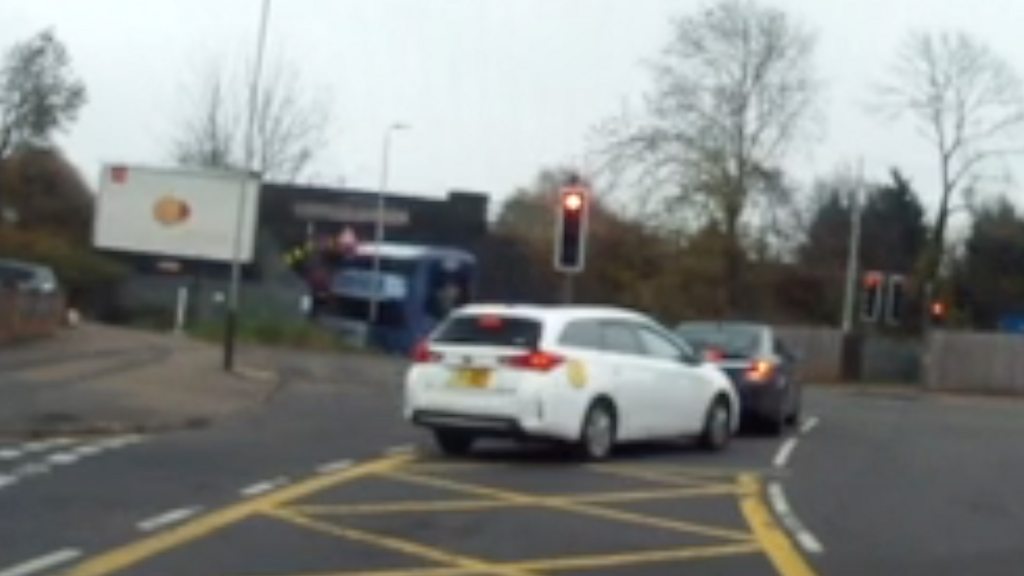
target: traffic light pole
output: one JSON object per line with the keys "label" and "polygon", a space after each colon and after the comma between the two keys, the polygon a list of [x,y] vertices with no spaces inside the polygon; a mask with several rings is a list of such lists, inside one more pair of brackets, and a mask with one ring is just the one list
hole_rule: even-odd
{"label": "traffic light pole", "polygon": [[842,320],[842,334],[848,334],[852,331],[853,323],[860,255],[861,225],[860,203],[863,184],[863,166],[860,165],[851,203],[851,233],[849,239],[845,292],[844,296]]}
{"label": "traffic light pole", "polygon": [[574,282],[575,274],[571,273],[563,273],[563,304],[572,304],[574,301]]}

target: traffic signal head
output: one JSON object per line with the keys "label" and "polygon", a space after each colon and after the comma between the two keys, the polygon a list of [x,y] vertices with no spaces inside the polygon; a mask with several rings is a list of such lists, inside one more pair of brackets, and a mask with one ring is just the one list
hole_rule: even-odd
{"label": "traffic signal head", "polygon": [[929,308],[931,317],[933,322],[940,321],[944,319],[946,315],[946,307],[944,303],[940,300],[936,300],[931,303]]}
{"label": "traffic signal head", "polygon": [[579,185],[571,185],[561,190],[556,222],[554,256],[555,269],[561,272],[580,272],[584,269],[589,210],[587,189]]}
{"label": "traffic signal head", "polygon": [[864,275],[861,296],[861,318],[866,322],[877,322],[881,315],[883,275],[878,272],[868,272]]}
{"label": "traffic signal head", "polygon": [[562,199],[563,209],[569,212],[578,212],[584,208],[585,199],[582,190],[571,189],[564,194]]}

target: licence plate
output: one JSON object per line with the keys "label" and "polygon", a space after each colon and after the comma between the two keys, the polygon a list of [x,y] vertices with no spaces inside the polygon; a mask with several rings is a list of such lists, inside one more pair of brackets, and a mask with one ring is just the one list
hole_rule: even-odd
{"label": "licence plate", "polygon": [[491,378],[491,371],[487,369],[460,369],[455,372],[453,378],[452,382],[454,386],[459,387],[482,389],[489,387]]}

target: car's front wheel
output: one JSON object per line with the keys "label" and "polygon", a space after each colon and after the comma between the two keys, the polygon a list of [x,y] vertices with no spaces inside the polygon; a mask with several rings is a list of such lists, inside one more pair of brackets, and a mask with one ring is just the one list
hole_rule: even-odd
{"label": "car's front wheel", "polygon": [[706,449],[716,451],[724,449],[729,443],[732,435],[731,409],[727,400],[722,397],[718,397],[712,402],[707,411],[701,440],[702,444]]}
{"label": "car's front wheel", "polygon": [[434,435],[436,443],[442,452],[448,455],[459,456],[466,455],[471,449],[475,439],[472,435],[462,431],[438,429],[434,431]]}

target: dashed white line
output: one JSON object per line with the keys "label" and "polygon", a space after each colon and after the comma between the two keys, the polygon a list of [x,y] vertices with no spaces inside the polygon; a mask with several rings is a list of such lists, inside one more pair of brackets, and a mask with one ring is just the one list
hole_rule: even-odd
{"label": "dashed white line", "polygon": [[321,474],[327,474],[343,470],[350,467],[354,464],[354,461],[350,459],[324,463],[316,468],[316,471]]}
{"label": "dashed white line", "polygon": [[282,486],[283,486],[289,482],[288,478],[282,477],[274,479],[259,482],[246,487],[240,490],[240,494],[246,497],[250,497],[266,493]]}
{"label": "dashed white line", "polygon": [[138,529],[144,532],[150,532],[169,525],[180,522],[198,513],[202,509],[199,507],[188,507],[168,511],[148,519],[142,521],[137,524]]}
{"label": "dashed white line", "polygon": [[0,474],[0,489],[10,486],[18,482],[18,477],[10,475]]}
{"label": "dashed white line", "polygon": [[819,423],[819,417],[809,417],[802,425],[800,430],[801,434],[806,434],[813,430]]}
{"label": "dashed white line", "polygon": [[790,508],[780,484],[776,482],[770,482],[767,488],[768,500],[774,512],[782,524],[793,536],[797,542],[808,554],[820,554],[824,552],[824,547],[810,531],[806,529]]}
{"label": "dashed white line", "polygon": [[777,468],[784,468],[787,464],[790,457],[797,444],[797,439],[794,437],[790,437],[782,443],[773,460],[773,465]]}
{"label": "dashed white line", "polygon": [[88,457],[96,455],[102,452],[105,448],[97,444],[85,444],[79,446],[72,450],[72,453],[76,454],[81,457]]}
{"label": "dashed white line", "polygon": [[72,464],[78,461],[80,457],[79,455],[73,452],[58,452],[48,456],[46,459],[49,463],[57,465],[67,465]]}
{"label": "dashed white line", "polygon": [[22,451],[15,449],[0,449],[0,461],[14,460],[22,456]]}
{"label": "dashed white line", "polygon": [[0,570],[0,576],[28,576],[52,569],[57,566],[71,561],[82,555],[81,551],[77,549],[65,548],[36,558],[8,568]]}
{"label": "dashed white line", "polygon": [[415,447],[413,444],[405,444],[401,445],[398,445],[387,448],[384,452],[387,455],[396,455],[409,454],[415,451]]}

